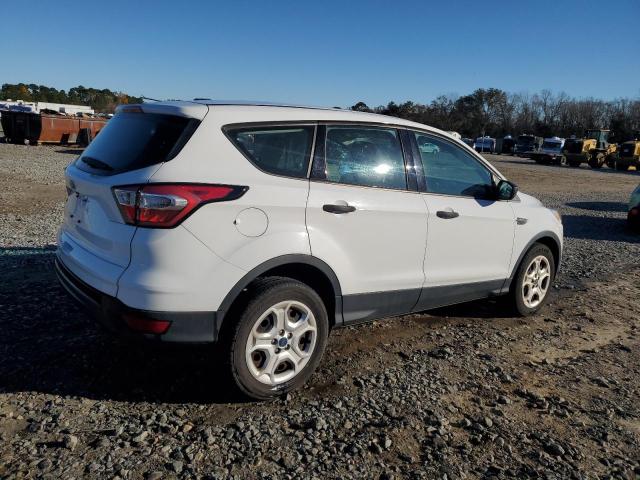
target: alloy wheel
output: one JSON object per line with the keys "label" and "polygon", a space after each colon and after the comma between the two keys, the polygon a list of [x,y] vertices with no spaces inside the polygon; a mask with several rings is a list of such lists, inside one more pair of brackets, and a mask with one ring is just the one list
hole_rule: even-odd
{"label": "alloy wheel", "polygon": [[535,308],[543,301],[548,291],[551,279],[551,270],[549,260],[543,255],[539,255],[533,259],[525,271],[523,280],[521,293],[525,306],[529,308]]}
{"label": "alloy wheel", "polygon": [[245,358],[249,372],[257,380],[262,383],[273,386],[289,381],[299,373],[310,360],[314,351],[318,334],[316,320],[310,308],[301,302],[297,301],[283,301],[272,306],[259,316],[252,328],[247,339],[245,351]]}

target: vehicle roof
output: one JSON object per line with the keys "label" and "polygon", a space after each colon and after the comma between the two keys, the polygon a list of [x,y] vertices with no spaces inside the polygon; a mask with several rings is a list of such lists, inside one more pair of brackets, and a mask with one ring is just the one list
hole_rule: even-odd
{"label": "vehicle roof", "polygon": [[328,110],[340,110],[339,108],[333,107],[328,107],[304,105],[291,103],[284,103],[267,101],[253,100],[226,100],[220,99],[196,98],[192,102],[208,105],[227,105],[250,106],[260,106],[281,107],[298,108]]}
{"label": "vehicle roof", "polygon": [[[196,99],[192,101],[174,101],[152,102],[140,104],[144,111],[159,112],[163,111],[188,116],[200,116],[202,108],[209,108],[211,113],[225,113],[226,123],[256,122],[267,121],[336,121],[373,123],[412,127],[424,130],[430,130],[456,139],[447,132],[427,125],[386,115],[336,108],[305,106],[289,104],[256,101]],[[122,106],[129,107],[134,105]]]}

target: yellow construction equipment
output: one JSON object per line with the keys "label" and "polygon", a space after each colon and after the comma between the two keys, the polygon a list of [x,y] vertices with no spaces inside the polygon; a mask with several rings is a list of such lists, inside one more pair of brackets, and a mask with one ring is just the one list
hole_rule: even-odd
{"label": "yellow construction equipment", "polygon": [[610,131],[601,129],[590,129],[585,132],[584,138],[571,138],[566,140],[562,151],[569,166],[577,167],[584,163],[588,163],[591,168],[599,169],[607,162],[611,161],[615,156],[617,149],[617,145],[613,143],[608,142]]}

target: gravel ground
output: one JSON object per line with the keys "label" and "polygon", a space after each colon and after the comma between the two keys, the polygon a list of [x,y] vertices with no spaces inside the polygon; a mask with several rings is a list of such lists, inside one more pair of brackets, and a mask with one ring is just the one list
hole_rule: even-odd
{"label": "gravel ground", "polygon": [[565,226],[565,255],[550,305],[530,319],[506,318],[497,302],[480,302],[334,331],[321,367],[304,389],[272,403],[243,403],[231,397],[217,381],[215,357],[208,348],[167,348],[123,344],[101,333],[59,288],[51,269],[55,236],[64,198],[63,168],[78,153],[54,147],[28,147],[0,144],[0,332],[0,478],[370,478],[638,478],[640,474],[640,283],[640,236],[625,231],[625,204],[640,174],[540,166],[512,157],[487,156],[525,191],[562,212]]}
{"label": "gravel ground", "polygon": [[31,147],[23,145],[0,144],[0,247],[34,247],[55,243],[55,235],[63,213],[65,197],[64,176],[64,168],[79,154],[80,150],[63,147]]}

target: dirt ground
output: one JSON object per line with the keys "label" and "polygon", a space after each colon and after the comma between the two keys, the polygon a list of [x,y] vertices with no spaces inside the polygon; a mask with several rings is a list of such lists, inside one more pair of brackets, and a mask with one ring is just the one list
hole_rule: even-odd
{"label": "dirt ground", "polygon": [[[487,156],[509,179],[563,214],[566,239],[564,260],[549,303],[538,315],[525,319],[506,316],[499,301],[477,302],[333,331],[322,365],[304,389],[272,403],[244,403],[228,397],[207,349],[180,348],[168,349],[123,344],[100,332],[63,292],[52,273],[52,229],[43,225],[37,239],[20,222],[52,222],[46,211],[59,212],[65,187],[59,172],[40,178],[14,159],[35,154],[25,146],[0,157],[0,240],[0,478],[447,478],[640,478],[640,236],[625,229],[625,203],[640,179],[639,173],[540,166],[516,157]],[[30,147],[45,150],[38,162],[48,162],[48,148],[56,171],[74,156],[48,147]]]}

